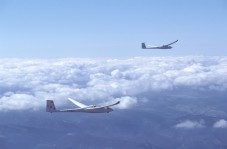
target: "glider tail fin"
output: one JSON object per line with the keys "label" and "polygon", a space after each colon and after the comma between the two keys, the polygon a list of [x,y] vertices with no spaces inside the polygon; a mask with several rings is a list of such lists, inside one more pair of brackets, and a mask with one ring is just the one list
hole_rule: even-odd
{"label": "glider tail fin", "polygon": [[144,42],[142,44],[142,49],[146,49],[146,46]]}
{"label": "glider tail fin", "polygon": [[47,100],[46,103],[46,112],[52,112],[50,113],[55,112],[57,111],[53,100]]}

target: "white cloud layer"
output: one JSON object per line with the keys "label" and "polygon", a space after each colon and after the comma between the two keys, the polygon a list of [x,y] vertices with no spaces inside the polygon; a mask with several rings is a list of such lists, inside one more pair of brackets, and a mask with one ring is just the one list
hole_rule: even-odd
{"label": "white cloud layer", "polygon": [[182,122],[175,125],[176,128],[183,128],[188,129],[197,128],[201,128],[205,127],[204,123],[205,124],[204,120],[196,121],[186,120]]}
{"label": "white cloud layer", "polygon": [[122,102],[119,107],[124,108],[128,108],[139,102],[139,95],[157,91],[172,90],[176,90],[182,88],[186,88],[211,91],[227,91],[227,57],[134,57],[136,58],[122,59],[81,59],[77,58],[73,59],[54,59],[49,60],[27,59],[0,59],[0,110],[23,109],[38,109],[45,106],[45,99],[54,99],[59,105],[67,103],[66,98],[71,97],[79,100],[80,101],[88,100],[99,103],[116,101],[118,98]]}
{"label": "white cloud layer", "polygon": [[227,128],[227,121],[223,119],[220,120],[215,123],[214,123],[213,127],[216,128]]}

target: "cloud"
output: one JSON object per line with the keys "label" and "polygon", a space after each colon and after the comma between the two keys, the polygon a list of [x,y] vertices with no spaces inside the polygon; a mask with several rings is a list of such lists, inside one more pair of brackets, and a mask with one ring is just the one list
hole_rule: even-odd
{"label": "cloud", "polygon": [[205,127],[205,123],[204,120],[196,121],[186,120],[182,122],[175,125],[176,128],[183,128],[188,129],[197,128],[201,128]]}
{"label": "cloud", "polygon": [[117,98],[114,100],[119,101],[120,101],[120,104],[116,106],[116,108],[123,109],[131,108],[133,106],[137,103],[137,98],[133,97],[126,96],[126,97]]}
{"label": "cloud", "polygon": [[117,98],[122,99],[122,108],[128,108],[145,98],[149,99],[151,92],[162,91],[176,91],[183,88],[200,90],[205,91],[215,91],[222,92],[227,90],[227,57],[134,57],[136,58],[120,59],[89,59],[71,58],[43,60],[35,59],[0,59],[1,64],[0,69],[0,110],[11,110],[15,103],[20,104],[17,109],[38,109],[45,106],[45,99],[55,99],[59,106],[67,104],[67,97],[71,97],[80,101],[101,103],[106,102],[112,102]]}
{"label": "cloud", "polygon": [[216,128],[227,128],[227,121],[223,119],[220,120],[215,123],[214,123],[213,127]]}
{"label": "cloud", "polygon": [[30,95],[24,94],[13,94],[7,97],[5,96],[1,98],[0,103],[0,110],[13,110],[30,109],[34,109],[38,107],[39,107],[41,101],[39,101],[34,97]]}

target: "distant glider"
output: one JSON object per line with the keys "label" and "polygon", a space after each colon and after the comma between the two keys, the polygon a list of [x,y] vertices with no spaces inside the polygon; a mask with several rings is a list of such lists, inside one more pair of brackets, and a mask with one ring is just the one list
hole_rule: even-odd
{"label": "distant glider", "polygon": [[47,100],[46,111],[51,113],[54,112],[78,112],[95,113],[108,113],[113,111],[113,109],[109,107],[116,105],[120,103],[120,101],[116,102],[116,103],[105,106],[101,106],[91,105],[88,106],[81,103],[70,98],[68,98],[68,100],[75,104],[75,105],[79,107],[79,108],[68,109],[58,110],[56,108],[53,100]]}
{"label": "distant glider", "polygon": [[143,41],[142,45],[142,49],[170,49],[173,47],[169,46],[177,42],[179,40],[177,40],[173,42],[172,43],[160,46],[150,46],[149,44],[147,47]]}

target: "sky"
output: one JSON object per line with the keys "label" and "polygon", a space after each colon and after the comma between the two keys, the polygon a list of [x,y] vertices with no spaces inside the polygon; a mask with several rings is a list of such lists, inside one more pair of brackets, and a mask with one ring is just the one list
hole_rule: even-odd
{"label": "sky", "polygon": [[[220,56],[227,55],[226,45],[227,41],[226,35],[227,33],[227,2],[223,0],[213,0],[209,1],[203,0],[198,1],[194,0],[190,1],[181,0],[165,1],[144,0],[140,1],[136,0],[126,0],[122,1],[110,0],[111,1],[99,0],[94,1],[88,0],[79,0],[75,1],[71,0],[64,1],[60,0],[36,0],[32,1],[26,0],[0,0],[0,44],[1,58],[49,58],[82,57],[88,58],[99,57],[124,57],[147,56],[178,56],[191,55]],[[141,42],[145,42],[150,45],[161,45],[169,43],[178,39],[178,43],[174,44],[172,50],[141,50]]]}
{"label": "sky", "polygon": [[[227,144],[227,74],[227,52],[226,48],[227,38],[227,2],[223,0],[193,0],[189,1],[183,0],[124,0],[120,1],[114,0],[18,0],[0,0],[0,117],[0,148],[9,149],[19,148],[44,149],[56,149],[93,148],[101,149],[111,148],[116,149],[123,148],[148,149],[152,148],[165,149],[169,148],[194,149],[202,149],[225,148]],[[108,105],[120,100],[120,104],[113,107],[114,111],[109,113],[96,114],[82,113],[46,113],[46,100],[54,100],[57,109],[77,108],[68,101],[68,97],[72,98],[87,105]],[[160,45],[167,44],[176,40],[180,40],[169,50],[149,50],[141,49],[141,42],[145,42],[150,45]]]}

